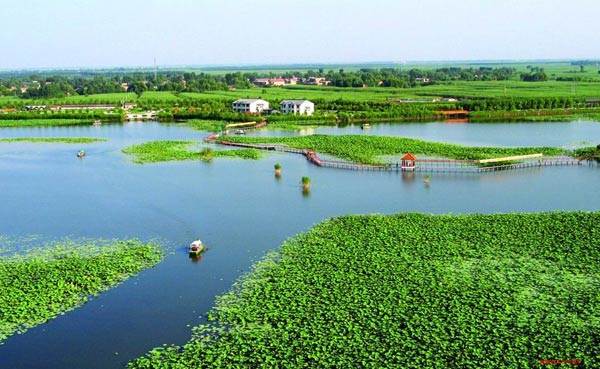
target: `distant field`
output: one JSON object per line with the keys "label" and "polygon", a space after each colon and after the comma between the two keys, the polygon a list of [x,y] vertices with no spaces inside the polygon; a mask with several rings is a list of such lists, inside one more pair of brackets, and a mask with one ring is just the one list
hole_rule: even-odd
{"label": "distant field", "polygon": [[460,98],[479,97],[571,97],[600,98],[600,84],[593,82],[561,82],[557,81],[537,82],[505,81],[481,81],[479,82],[455,82],[447,84],[439,84],[419,87],[412,89],[416,95],[427,96],[448,96]]}
{"label": "distant field", "polygon": [[[476,61],[474,62],[411,62],[407,63],[397,62],[366,63],[352,64],[320,64],[276,65],[270,65],[218,67],[190,67],[182,69],[187,72],[200,72],[212,74],[221,74],[237,72],[258,73],[270,73],[277,74],[289,72],[305,72],[310,70],[317,71],[321,69],[326,72],[331,70],[336,71],[342,69],[349,71],[354,71],[362,69],[399,68],[406,70],[415,69],[428,70],[451,67],[469,68],[490,67],[509,67],[514,68],[519,72],[523,72],[527,71],[527,66],[543,67],[550,78],[565,77],[581,77],[584,79],[592,79],[600,81],[600,77],[598,65],[585,65],[583,74],[580,70],[579,66],[573,65],[568,61]],[[517,75],[514,79],[518,79]]]}
{"label": "distant field", "polygon": [[40,100],[32,100],[9,97],[0,97],[0,106],[22,105],[67,104],[90,104],[95,103],[118,104],[124,102],[143,103],[148,102],[172,104],[188,99],[195,100],[223,100],[230,101],[241,98],[261,98],[274,101],[279,101],[285,99],[309,99],[317,102],[341,100],[359,102],[401,100],[429,100],[436,97],[475,98],[511,97],[561,97],[584,98],[600,98],[600,83],[588,82],[580,82],[576,83],[551,81],[545,82],[497,81],[486,81],[484,82],[455,82],[410,88],[386,88],[382,87],[364,88],[350,88],[295,86],[270,88],[255,88],[221,91],[209,91],[201,93],[177,93],[166,91],[154,91],[144,92],[140,98],[132,93],[103,94],[84,96],[73,96],[60,99]]}
{"label": "distant field", "polygon": [[217,97],[229,99],[244,98],[255,98],[259,97],[267,99],[279,100],[288,99],[307,99],[319,101],[327,100],[331,101],[339,99],[354,101],[384,101],[392,99],[399,99],[420,98],[416,93],[418,89],[407,89],[385,88],[376,87],[372,88],[350,88],[295,86],[275,88],[260,88],[240,89],[232,91],[212,91],[204,93],[183,93],[182,96],[193,98],[212,98]]}
{"label": "distant field", "polygon": [[135,93],[124,93],[92,94],[94,95],[78,95],[52,99],[22,99],[14,97],[0,97],[0,107],[14,106],[37,105],[73,104],[121,104],[125,102],[135,102],[138,98]]}
{"label": "distant field", "polygon": [[179,101],[181,98],[177,96],[174,92],[166,91],[145,91],[139,99],[136,96],[135,100],[142,102],[154,100],[154,101],[171,102]]}

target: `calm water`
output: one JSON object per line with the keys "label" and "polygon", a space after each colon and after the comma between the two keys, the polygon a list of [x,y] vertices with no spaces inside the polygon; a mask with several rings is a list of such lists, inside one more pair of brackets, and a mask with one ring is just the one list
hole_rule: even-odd
{"label": "calm water", "polygon": [[[75,159],[76,145],[0,144],[0,233],[14,239],[35,234],[41,242],[66,237],[82,237],[160,239],[171,251],[162,264],[129,280],[77,309],[23,334],[11,337],[0,348],[0,368],[67,368],[71,369],[120,368],[129,360],[165,343],[183,343],[190,338],[190,327],[203,321],[216,296],[228,290],[234,281],[269,250],[275,249],[287,238],[329,217],[351,213],[390,213],[408,211],[439,213],[532,211],[566,209],[600,210],[600,169],[587,167],[548,168],[479,175],[434,175],[428,188],[424,186],[422,177],[392,173],[350,172],[310,166],[301,156],[272,153],[259,161],[217,160],[209,164],[193,162],[134,165],[120,151],[123,146],[153,139],[197,139],[206,135],[182,126],[147,123],[93,127],[0,129],[0,137],[35,136],[93,136],[110,138],[108,142],[84,146],[89,155],[83,160]],[[486,126],[495,133],[489,135],[477,128],[424,124],[372,127],[371,134],[393,134],[389,130],[396,129],[426,138],[448,139],[455,142],[515,145],[537,143],[542,130],[545,144],[566,144],[578,140],[600,140],[600,130],[593,124],[564,125],[553,123],[533,125],[530,132],[524,125]],[[199,237],[210,247],[200,262],[192,262],[185,253],[185,246]],[[313,191],[307,198],[300,193],[299,180],[305,175],[312,177]],[[283,178],[276,181],[272,169],[275,162],[283,163]],[[519,135],[507,130],[516,127]]]}
{"label": "calm water", "polygon": [[550,146],[572,148],[583,146],[596,145],[600,143],[600,122],[595,122],[579,121],[581,122],[531,123],[443,123],[436,122],[426,123],[408,123],[374,124],[369,129],[361,129],[361,125],[350,125],[343,127],[321,127],[310,129],[305,129],[299,132],[261,130],[251,134],[269,136],[267,135],[326,134],[330,135],[343,134],[383,135],[409,137],[433,141],[452,142],[472,146]]}

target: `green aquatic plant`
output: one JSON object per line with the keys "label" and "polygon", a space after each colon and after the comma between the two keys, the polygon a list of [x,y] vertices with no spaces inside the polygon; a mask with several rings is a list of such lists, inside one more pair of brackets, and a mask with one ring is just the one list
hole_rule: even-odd
{"label": "green aquatic plant", "polygon": [[123,149],[123,153],[133,156],[133,161],[140,164],[170,161],[193,160],[211,161],[215,157],[228,157],[254,160],[259,159],[261,154],[258,150],[250,149],[224,150],[214,150],[210,148],[205,148],[200,151],[191,150],[190,147],[194,145],[194,141],[153,141],[130,146]]}
{"label": "green aquatic plant", "polygon": [[49,320],[64,312],[75,308],[86,302],[90,295],[95,295],[158,263],[163,255],[162,249],[156,244],[130,240],[128,241],[115,241],[109,244],[101,244],[90,242],[80,245],[69,242],[63,242],[44,249],[33,250],[27,253],[0,257],[0,342],[15,333],[20,332]]}
{"label": "green aquatic plant", "polygon": [[63,126],[86,125],[91,125],[94,121],[91,119],[18,119],[12,120],[4,119],[0,119],[0,127],[24,127],[47,126]]}
{"label": "green aquatic plant", "polygon": [[277,177],[281,176],[282,171],[282,167],[280,163],[276,163],[274,166],[275,174]]}
{"label": "green aquatic plant", "polygon": [[600,145],[595,146],[597,147],[587,147],[578,149],[574,151],[574,156],[579,159],[581,160],[585,160],[594,161],[600,162]]}
{"label": "green aquatic plant", "polygon": [[310,135],[295,137],[246,137],[228,136],[223,140],[245,143],[262,143],[283,144],[294,148],[309,149],[359,163],[368,164],[381,164],[380,156],[391,155],[398,155],[410,152],[423,155],[456,159],[467,159],[474,160],[498,157],[542,153],[546,155],[559,155],[565,153],[564,149],[548,147],[525,147],[511,148],[489,147],[471,147],[454,144],[427,141],[401,137],[354,135]]}
{"label": "green aquatic plant", "polygon": [[309,191],[310,189],[311,181],[309,177],[305,176],[304,175],[301,179],[301,183],[304,191]]}
{"label": "green aquatic plant", "polygon": [[329,220],[284,243],[279,252],[271,253],[228,293],[218,298],[216,306],[209,315],[210,323],[195,327],[191,341],[181,347],[167,346],[153,350],[147,355],[128,364],[130,369],[171,368],[398,368],[414,369],[433,368],[462,369],[539,368],[539,360],[558,358],[582,360],[589,368],[600,367],[598,348],[600,325],[600,213],[560,213],[439,216],[416,214],[349,216]]}
{"label": "green aquatic plant", "polygon": [[17,137],[15,138],[0,138],[0,143],[47,143],[70,144],[88,144],[93,143],[104,142],[108,140],[103,138],[81,137]]}

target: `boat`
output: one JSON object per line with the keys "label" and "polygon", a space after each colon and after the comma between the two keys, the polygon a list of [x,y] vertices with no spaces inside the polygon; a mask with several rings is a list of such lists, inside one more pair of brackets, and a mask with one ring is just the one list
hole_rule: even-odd
{"label": "boat", "polygon": [[361,125],[361,129],[367,129],[371,127],[371,125],[367,123],[365,123]]}
{"label": "boat", "polygon": [[236,131],[235,129],[235,134],[238,135],[244,135],[245,133],[245,131],[241,129],[237,129]]}
{"label": "boat", "polygon": [[78,159],[79,158],[83,158],[86,154],[84,150],[80,150],[77,154]]}
{"label": "boat", "polygon": [[93,124],[94,126],[98,126],[102,125],[102,122],[99,120],[95,120]]}
{"label": "boat", "polygon": [[199,240],[194,240],[189,246],[188,250],[190,255],[195,256],[197,256],[201,254],[205,249],[205,247],[203,243]]}

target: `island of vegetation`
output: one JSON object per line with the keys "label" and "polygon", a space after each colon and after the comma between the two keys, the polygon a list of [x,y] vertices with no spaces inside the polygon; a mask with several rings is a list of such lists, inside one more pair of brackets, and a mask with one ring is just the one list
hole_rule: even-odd
{"label": "island of vegetation", "polygon": [[476,160],[518,155],[523,155],[539,153],[550,156],[563,154],[566,150],[550,147],[519,147],[511,148],[489,147],[471,147],[453,144],[433,142],[410,138],[385,136],[347,135],[310,135],[308,136],[286,137],[257,137],[223,136],[218,138],[217,142],[225,141],[238,143],[257,144],[281,144],[300,149],[308,149],[335,156],[339,158],[362,164],[382,164],[381,156],[397,155],[409,152],[434,157],[439,157],[455,159]]}
{"label": "island of vegetation", "polygon": [[60,126],[88,125],[93,124],[93,120],[79,119],[0,119],[0,128],[13,127],[27,127]]}
{"label": "island of vegetation", "polygon": [[213,158],[224,157],[231,157],[256,160],[261,156],[259,150],[249,149],[225,150],[213,150],[209,147],[198,151],[189,148],[194,145],[194,141],[176,140],[173,141],[167,140],[164,141],[153,141],[130,146],[123,149],[123,153],[133,156],[133,161],[138,164],[170,161],[193,160],[211,161]]}
{"label": "island of vegetation", "polygon": [[181,347],[169,346],[156,349],[129,364],[129,369],[174,368],[259,368],[263,367],[298,368],[436,368],[459,369],[536,368],[541,360],[560,358],[581,360],[588,368],[600,366],[598,352],[600,312],[600,213],[559,213],[438,216],[411,214],[388,216],[347,216],[327,221],[285,243],[278,252],[271,253],[228,293],[220,297],[209,316],[209,323],[195,327],[191,341]]}
{"label": "island of vegetation", "polygon": [[76,245],[70,242],[61,243],[45,249],[31,251],[27,253],[0,257],[0,322],[0,342],[15,333],[20,332],[47,321],[66,311],[73,309],[85,303],[91,295],[95,295],[156,264],[161,260],[163,253],[161,248],[155,244],[130,240],[128,241],[117,241],[110,244],[87,243],[83,245]]}
{"label": "island of vegetation", "polygon": [[88,144],[93,143],[104,142],[108,140],[103,138],[81,137],[15,137],[13,138],[0,138],[0,143],[48,143],[71,144]]}

